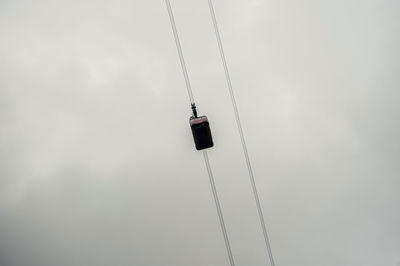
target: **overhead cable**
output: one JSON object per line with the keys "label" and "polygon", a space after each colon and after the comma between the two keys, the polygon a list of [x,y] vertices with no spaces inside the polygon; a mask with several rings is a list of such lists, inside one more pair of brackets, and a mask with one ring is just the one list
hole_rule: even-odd
{"label": "overhead cable", "polygon": [[245,157],[247,167],[255,201],[258,212],[259,218],[263,233],[271,266],[275,266],[275,264],[268,234],[259,198],[250,160],[246,144],[237,106],[232,86],[231,80],[226,61],[226,59],[220,35],[212,1],[213,0],[208,0],[208,3],[213,24],[218,45],[221,59],[227,83],[235,117],[237,126],[239,133],[242,145],[243,152]]}
{"label": "overhead cable", "polygon": [[206,150],[203,150],[203,155],[206,165],[210,181],[210,183],[212,190],[218,214],[222,232],[223,232],[224,239],[230,263],[230,265],[234,266],[235,265],[228,237],[224,220],[221,209],[215,184],[213,176],[209,162],[208,155]]}
{"label": "overhead cable", "polygon": [[177,49],[182,69],[182,71],[185,81],[187,90],[191,104],[195,103],[191,86],[184,58],[182,50],[176,25],[170,2],[169,0],[166,0],[166,4],[170,20]]}
{"label": "overhead cable", "polygon": [[[229,260],[231,266],[235,266],[235,265],[230,245],[222,212],[217,191],[216,188],[212,171],[209,161],[208,155],[206,150],[203,150],[203,155],[213,195],[218,215],[222,233],[223,235],[226,248],[228,254]],[[185,79],[186,86],[191,104],[192,109],[195,103],[191,87],[183,54],[176,26],[174,17],[171,6],[169,0],[165,0],[174,36],[177,49],[179,56],[183,74]]]}

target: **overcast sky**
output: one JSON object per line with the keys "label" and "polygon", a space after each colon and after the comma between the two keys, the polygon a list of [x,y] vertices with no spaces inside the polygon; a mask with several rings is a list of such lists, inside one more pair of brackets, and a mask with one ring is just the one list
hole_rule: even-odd
{"label": "overcast sky", "polygon": [[[54,1],[0,0],[0,266],[220,266],[229,264],[201,152],[195,150],[188,122],[190,108],[164,0],[138,1],[96,1],[92,0]],[[335,1],[299,0],[215,0],[215,8],[255,176],[277,266],[400,266],[400,260],[400,88],[400,2],[396,0],[341,0]],[[206,0],[171,0],[199,113],[209,117],[215,145],[209,152],[234,257],[237,266],[269,265],[237,130]]]}

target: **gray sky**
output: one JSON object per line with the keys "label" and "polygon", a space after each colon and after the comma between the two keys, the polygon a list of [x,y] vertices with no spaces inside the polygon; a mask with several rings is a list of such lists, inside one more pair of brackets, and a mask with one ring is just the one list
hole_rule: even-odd
{"label": "gray sky", "polygon": [[[195,150],[188,124],[190,109],[164,1],[18,1],[0,0],[0,266],[189,266],[229,265],[202,156]],[[277,266],[400,266],[400,164],[400,109],[398,102],[400,95],[400,3],[394,0],[299,1],[215,0],[215,7],[255,176]],[[209,153],[236,264],[246,266],[269,265],[226,85],[206,1],[171,0],[199,112],[209,116],[215,145]]]}

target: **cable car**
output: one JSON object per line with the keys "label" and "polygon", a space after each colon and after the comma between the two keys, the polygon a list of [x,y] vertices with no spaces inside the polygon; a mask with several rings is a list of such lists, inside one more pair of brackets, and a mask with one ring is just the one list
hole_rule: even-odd
{"label": "cable car", "polygon": [[191,116],[189,121],[196,148],[197,150],[201,150],[213,147],[213,141],[210,128],[209,125],[208,119],[206,116],[202,116],[198,117],[197,114],[196,108],[194,104],[192,104],[193,115]]}

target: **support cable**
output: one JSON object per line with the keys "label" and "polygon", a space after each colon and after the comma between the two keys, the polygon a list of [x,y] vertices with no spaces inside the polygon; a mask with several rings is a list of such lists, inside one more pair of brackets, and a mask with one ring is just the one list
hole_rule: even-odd
{"label": "support cable", "polygon": [[213,6],[212,0],[208,0],[208,3],[213,24],[218,45],[221,59],[224,70],[227,83],[232,104],[237,126],[239,133],[242,145],[243,152],[245,157],[246,163],[248,169],[249,177],[252,187],[253,193],[255,200],[258,212],[259,218],[263,233],[271,266],[275,266],[275,264],[269,239],[261,206],[253,173],[249,156],[240,119],[238,110],[232,86],[231,80],[226,61],[226,59],[218,27],[216,17]]}
{"label": "support cable", "polygon": [[191,86],[184,58],[179,38],[173,13],[172,10],[169,0],[166,0],[166,4],[169,15],[170,20],[177,49],[179,56],[180,61],[186,85],[187,90],[191,104],[195,103]]}
{"label": "support cable", "polygon": [[219,201],[218,196],[217,190],[216,189],[215,184],[208,157],[207,150],[203,150],[203,155],[206,165],[208,173],[213,194],[215,203],[217,210],[221,227],[221,229],[223,233],[225,244],[227,250],[230,263],[230,265],[234,266],[235,265],[229,241],[227,234],[226,228]]}
{"label": "support cable", "polygon": [[[213,195],[217,211],[222,232],[230,263],[231,266],[235,266],[235,265],[230,245],[223,216],[220,204],[218,195],[215,184],[213,175],[209,161],[207,151],[203,149],[203,155]],[[179,56],[183,74],[185,79],[186,86],[193,111],[195,113],[195,104],[193,94],[191,87],[183,54],[176,26],[174,17],[171,6],[169,0],[165,0],[174,36],[177,49]]]}

